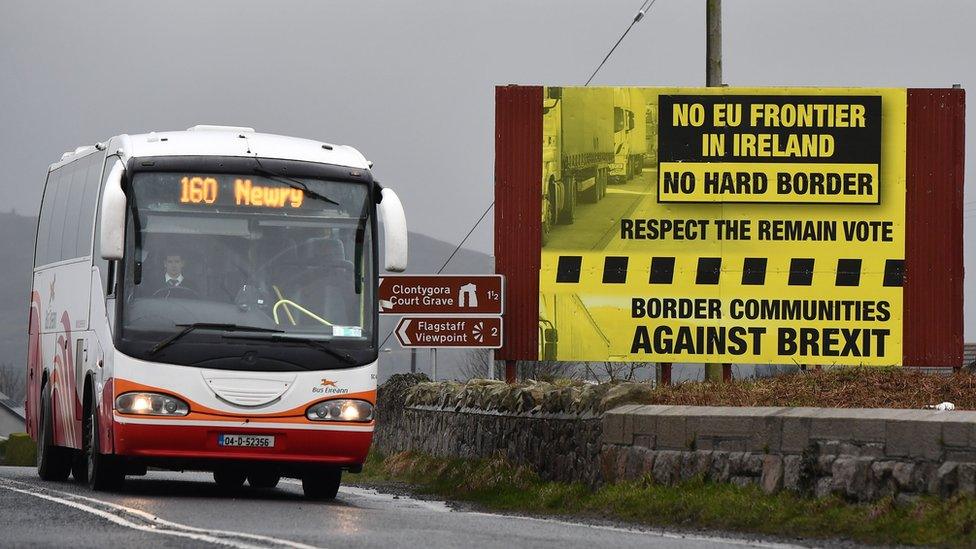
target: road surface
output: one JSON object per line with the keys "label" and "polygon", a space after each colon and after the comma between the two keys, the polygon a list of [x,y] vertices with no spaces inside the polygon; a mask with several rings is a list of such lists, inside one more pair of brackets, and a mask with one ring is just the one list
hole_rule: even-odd
{"label": "road surface", "polygon": [[286,479],[274,490],[244,489],[235,496],[219,493],[209,474],[152,471],[145,477],[130,477],[121,493],[94,493],[74,482],[54,483],[39,480],[34,468],[0,467],[0,547],[138,547],[142,549],[157,547],[321,547],[336,548],[369,547],[421,547],[428,549],[455,547],[552,547],[561,549],[605,547],[686,548],[744,547],[749,546],[788,547],[783,545],[739,539],[649,531],[457,510],[442,502],[418,500],[354,487],[343,487],[335,502],[323,503],[304,501],[300,484]]}

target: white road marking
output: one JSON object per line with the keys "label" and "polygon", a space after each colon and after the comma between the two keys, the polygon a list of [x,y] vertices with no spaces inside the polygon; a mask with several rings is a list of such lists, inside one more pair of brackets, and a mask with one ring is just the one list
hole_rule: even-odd
{"label": "white road marking", "polygon": [[[274,537],[240,532],[198,528],[161,519],[157,516],[144,511],[68,492],[46,488],[40,489],[29,484],[9,479],[0,479],[0,488],[44,499],[70,507],[98,516],[118,525],[141,531],[184,538],[243,549],[263,549],[269,547],[287,547],[295,549],[316,549],[314,546]],[[123,518],[120,513],[147,522],[144,524]],[[113,513],[81,502],[92,503],[116,511]],[[249,540],[260,544],[246,543],[240,540]],[[59,494],[67,497],[59,497],[45,492]],[[18,489],[14,484],[25,487]]]}

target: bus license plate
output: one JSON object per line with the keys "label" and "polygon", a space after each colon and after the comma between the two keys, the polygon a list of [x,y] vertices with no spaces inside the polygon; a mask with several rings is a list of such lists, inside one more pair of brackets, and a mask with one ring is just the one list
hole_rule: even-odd
{"label": "bus license plate", "polygon": [[222,446],[272,448],[275,441],[274,436],[251,435],[237,434],[223,434],[218,436],[218,445]]}

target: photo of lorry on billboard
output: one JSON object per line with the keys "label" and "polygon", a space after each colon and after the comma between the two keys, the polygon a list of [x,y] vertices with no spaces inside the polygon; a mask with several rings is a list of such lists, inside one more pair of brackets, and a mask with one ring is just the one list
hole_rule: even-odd
{"label": "photo of lorry on billboard", "polygon": [[[597,361],[722,362],[759,364],[896,365],[902,360],[902,279],[905,250],[905,89],[825,88],[548,88],[543,92],[543,241],[539,279],[539,357],[544,360]],[[613,153],[605,156],[597,145],[612,139]],[[581,185],[593,173],[593,185]]]}

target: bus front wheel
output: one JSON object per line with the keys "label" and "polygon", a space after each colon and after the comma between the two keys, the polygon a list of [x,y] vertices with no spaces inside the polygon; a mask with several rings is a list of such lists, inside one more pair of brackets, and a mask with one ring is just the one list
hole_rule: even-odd
{"label": "bus front wheel", "polygon": [[264,471],[256,471],[248,473],[247,477],[249,485],[252,487],[262,489],[271,489],[276,487],[281,479],[280,475],[274,472]]}
{"label": "bus front wheel", "polygon": [[240,489],[243,485],[247,477],[245,472],[236,468],[223,468],[213,471],[213,476],[214,480],[220,489],[227,491],[235,491]]}
{"label": "bus front wheel", "polygon": [[100,430],[97,406],[92,398],[91,411],[85,416],[83,438],[83,458],[85,462],[85,470],[76,472],[76,479],[82,482],[86,481],[91,489],[97,491],[109,491],[119,489],[124,481],[124,472],[115,457],[101,453],[99,434]]}
{"label": "bus front wheel", "polygon": [[341,470],[337,468],[330,468],[319,471],[308,473],[302,478],[302,483],[305,496],[307,499],[318,500],[331,500],[336,497],[341,481]]}

